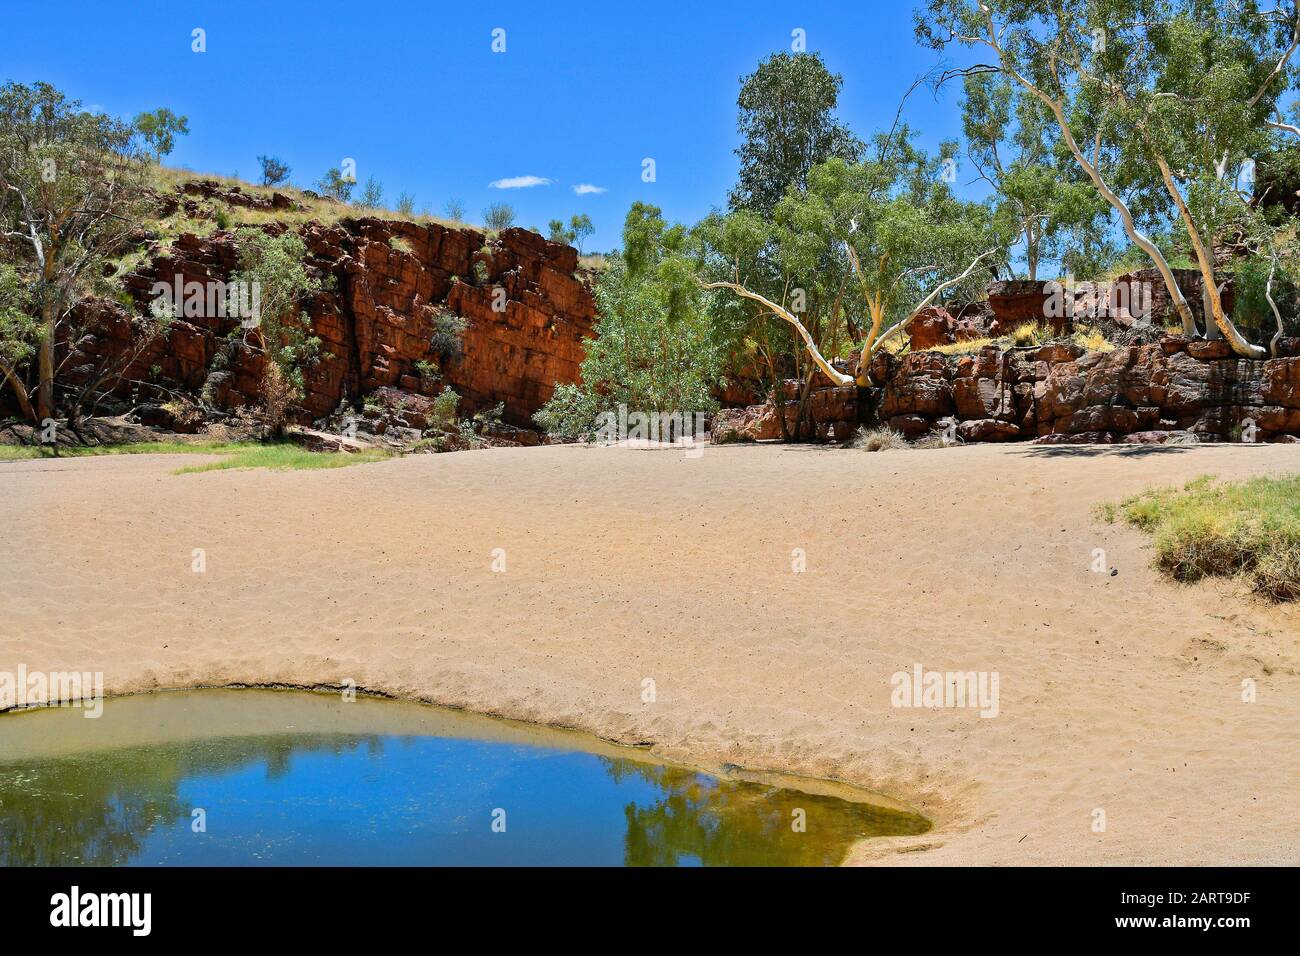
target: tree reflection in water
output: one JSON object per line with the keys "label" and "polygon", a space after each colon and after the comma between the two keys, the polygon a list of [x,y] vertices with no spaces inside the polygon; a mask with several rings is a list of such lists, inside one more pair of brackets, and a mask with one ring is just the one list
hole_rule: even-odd
{"label": "tree reflection in water", "polygon": [[193,777],[215,774],[264,762],[268,781],[288,776],[293,754],[310,751],[341,754],[367,742],[374,754],[382,751],[382,735],[351,736],[290,734],[206,741],[202,747],[178,743],[83,754],[36,763],[0,764],[0,866],[121,865],[136,856],[151,833],[190,818],[191,806],[181,804],[176,793],[181,782]]}
{"label": "tree reflection in water", "polygon": [[[683,768],[604,758],[610,776],[617,781],[634,776],[651,784],[663,794],[651,805],[626,804],[625,864],[631,866],[671,866],[690,864],[710,866],[838,866],[852,843],[865,837],[920,834],[929,829],[929,823],[918,816],[891,811],[882,807],[746,781],[715,778]],[[795,810],[804,810],[805,831],[794,830]]]}
{"label": "tree reflection in water", "polygon": [[[582,753],[569,753],[570,771],[549,776],[537,749],[477,740],[458,741],[481,756],[453,760],[429,750],[413,778],[385,765],[385,743],[440,740],[372,734],[294,733],[165,743],[37,761],[0,763],[0,865],[120,865],[151,856],[145,845],[156,834],[176,856],[171,862],[203,863],[213,859],[202,841],[189,841],[192,803],[224,776],[261,764],[265,783],[284,782],[274,789],[238,784],[255,813],[240,860],[275,862],[275,843],[343,788],[360,759],[370,766],[365,775],[384,782],[379,793],[329,816],[333,855],[318,860],[348,862],[359,834],[375,830],[349,824],[397,810],[398,822],[373,839],[403,842],[407,861],[475,863],[480,859],[472,841],[459,850],[422,842],[430,829],[460,835],[449,810],[458,794],[480,800],[482,783],[499,775],[515,787],[513,799],[534,795],[538,827],[556,827],[556,839],[542,841],[560,855],[543,863],[617,863],[620,828],[624,865],[837,865],[854,841],[870,836],[918,834],[929,828],[925,819],[875,806],[753,782],[713,777],[680,768]],[[611,812],[548,816],[541,808],[569,803],[566,788],[580,792]],[[292,758],[305,752],[345,758],[300,774]],[[564,839],[563,828],[586,827],[595,839]],[[807,828],[799,833],[792,826],[795,810],[803,810]],[[590,846],[575,859],[563,855],[575,846]]]}

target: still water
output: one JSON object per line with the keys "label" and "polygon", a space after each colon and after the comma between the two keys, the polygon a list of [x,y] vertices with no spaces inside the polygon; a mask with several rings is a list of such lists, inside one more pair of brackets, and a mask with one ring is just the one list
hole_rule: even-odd
{"label": "still water", "polygon": [[408,703],[289,691],[205,690],[108,699],[100,719],[86,719],[78,709],[53,709],[0,715],[0,865],[838,865],[853,842],[866,837],[923,833],[927,820],[881,797],[823,781],[739,775],[716,776],[650,760],[647,754],[580,735]]}

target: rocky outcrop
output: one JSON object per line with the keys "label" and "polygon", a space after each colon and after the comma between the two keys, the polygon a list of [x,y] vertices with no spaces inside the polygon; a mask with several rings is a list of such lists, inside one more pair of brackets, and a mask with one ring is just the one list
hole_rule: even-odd
{"label": "rocky outcrop", "polygon": [[[1005,280],[992,283],[987,290],[987,307],[990,313],[989,334],[996,336],[1008,335],[1022,324],[1038,323],[1051,327],[1057,335],[1070,332],[1076,324],[1115,326],[1126,329],[1152,324],[1158,329],[1178,319],[1171,296],[1158,269],[1149,268],[1125,274],[1104,282],[1048,282],[1024,280]],[[1174,269],[1175,281],[1198,322],[1203,323],[1202,277],[1196,269]],[[1231,315],[1234,303],[1230,282],[1223,292],[1224,309]],[[913,346],[914,350],[931,346]]]}
{"label": "rocky outcrop", "polygon": [[[988,303],[992,313],[991,332],[994,336],[1007,335],[1022,324],[1047,322],[1047,305],[1050,295],[1045,282],[1026,280],[1002,280],[991,283],[987,290]],[[1065,323],[1057,322],[1058,331],[1065,331]]]}
{"label": "rocky outcrop", "polygon": [[931,307],[919,312],[906,329],[912,351],[923,351],[938,347],[970,341],[990,335],[987,313],[977,310],[965,310],[956,317],[942,307]]}
{"label": "rocky outcrop", "polygon": [[[460,394],[465,415],[503,403],[503,421],[525,427],[558,383],[578,382],[585,338],[591,335],[596,311],[588,285],[577,276],[577,251],[521,229],[507,229],[492,241],[476,230],[358,217],[328,227],[312,222],[303,228],[309,271],[322,279],[325,288],[303,306],[320,343],[319,359],[306,373],[305,394],[294,416],[305,422],[326,416],[339,406],[386,387],[425,397],[451,387]],[[262,358],[242,340],[238,319],[206,314],[180,316],[165,335],[134,359],[117,391],[122,396],[162,397],[176,392],[203,396],[220,409],[257,404]],[[132,315],[149,307],[155,282],[227,282],[237,270],[238,254],[234,235],[220,231],[207,239],[185,234],[125,280],[136,307],[103,300],[86,301],[92,334],[61,346],[74,375],[88,375],[99,362],[130,349]]]}
{"label": "rocky outcrop", "polygon": [[[1158,343],[1120,347],[1108,352],[1089,352],[1070,342],[1004,350],[990,345],[971,355],[946,356],[936,352],[909,353],[900,357],[878,352],[870,372],[879,389],[822,388],[809,400],[821,437],[833,426],[835,437],[844,439],[851,414],[858,424],[884,423],[912,438],[946,430],[966,441],[1039,441],[1045,443],[1159,443],[1173,441],[1290,441],[1300,430],[1300,339],[1281,342],[1284,357],[1250,361],[1233,356],[1227,343],[1165,336]],[[735,414],[738,429],[753,438],[773,437],[774,412],[769,404]]]}
{"label": "rocky outcrop", "polygon": [[880,417],[909,434],[937,427],[948,416],[960,423],[959,433],[967,439],[1000,441],[1060,435],[1120,438],[1138,433],[1183,431],[1208,440],[1228,440],[1253,427],[1261,441],[1300,431],[1300,357],[1255,361],[1233,358],[1226,343],[1164,337],[1159,344],[1121,347],[1109,352],[1088,352],[1070,343],[1004,351],[990,347],[972,355],[949,360],[934,353],[883,358],[877,371],[885,385]]}
{"label": "rocky outcrop", "polygon": [[[806,410],[808,418],[813,424],[813,437],[820,441],[841,441],[851,437],[856,431],[865,407],[860,405],[863,389],[850,385],[817,389],[809,395]],[[782,436],[780,418],[774,405],[770,402],[744,408],[722,409],[714,415],[711,433],[714,443],[744,442],[776,439]],[[786,435],[793,435],[798,415],[798,399],[803,383],[792,378],[784,383],[785,401],[782,408],[786,422]]]}

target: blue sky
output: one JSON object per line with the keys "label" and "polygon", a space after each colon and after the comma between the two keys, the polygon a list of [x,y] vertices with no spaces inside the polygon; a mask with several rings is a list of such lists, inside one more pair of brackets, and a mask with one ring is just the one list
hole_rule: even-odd
{"label": "blue sky", "polygon": [[[518,225],[544,227],[550,219],[586,211],[597,227],[588,249],[617,247],[622,220],[632,200],[652,201],[674,219],[692,222],[724,202],[736,176],[736,99],[740,78],[772,51],[789,49],[792,29],[805,29],[808,46],[845,78],[839,114],[862,137],[890,123],[903,90],[936,59],[912,37],[912,4],[879,2],[572,3],[358,2],[153,2],[155,1],[6,3],[0,9],[0,80],[48,81],[87,104],[124,117],[163,105],[189,117],[191,131],[167,161],[172,165],[253,179],[263,152],[289,161],[295,185],[311,186],[328,167],[354,157],[359,180],[373,175],[383,184],[388,205],[404,190],[436,214],[450,196],[463,200],[473,221],[490,202],[505,200],[516,208]],[[928,146],[960,132],[956,88],[936,101],[927,89],[913,94],[905,116]],[[530,188],[496,189],[489,183],[527,175],[552,180]],[[206,30],[207,53],[191,52],[193,29]],[[641,182],[642,159],[656,161],[657,182]],[[505,29],[506,53],[491,52],[493,29]],[[580,183],[606,191],[576,196]]]}

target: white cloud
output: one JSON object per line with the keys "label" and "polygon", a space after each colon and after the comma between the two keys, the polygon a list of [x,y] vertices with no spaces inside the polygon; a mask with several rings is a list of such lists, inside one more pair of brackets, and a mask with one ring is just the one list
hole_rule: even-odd
{"label": "white cloud", "polygon": [[504,189],[527,188],[542,185],[550,185],[553,180],[542,177],[528,175],[495,180],[488,185],[492,188]]}
{"label": "white cloud", "polygon": [[606,188],[593,185],[593,184],[584,183],[575,185],[572,188],[576,195],[598,194],[606,192]]}

